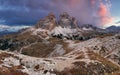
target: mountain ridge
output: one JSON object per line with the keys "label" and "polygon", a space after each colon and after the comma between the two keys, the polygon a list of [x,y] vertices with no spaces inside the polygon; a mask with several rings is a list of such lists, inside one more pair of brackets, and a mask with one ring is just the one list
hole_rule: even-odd
{"label": "mountain ridge", "polygon": [[79,27],[78,28],[77,20],[71,20],[70,16],[66,13],[61,14],[60,17],[61,15],[60,21],[56,22],[56,19],[53,13],[51,13],[43,19],[39,21],[36,25],[21,31],[20,33],[16,34],[8,35],[0,37],[0,75],[17,75],[15,74],[24,75],[119,75],[120,73],[120,50],[119,52],[120,46],[120,33],[114,33],[116,34],[111,33],[107,33],[103,30],[89,24]]}

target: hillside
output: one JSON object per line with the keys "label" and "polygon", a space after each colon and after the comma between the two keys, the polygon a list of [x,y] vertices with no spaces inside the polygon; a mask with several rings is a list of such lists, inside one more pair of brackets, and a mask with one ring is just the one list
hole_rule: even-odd
{"label": "hillside", "polygon": [[76,19],[68,14],[66,13],[61,13],[59,21],[57,21],[55,15],[52,13],[49,14],[43,19],[42,19],[32,27],[28,28],[24,30],[19,33],[8,35],[7,35],[0,37],[0,75],[120,75],[120,33],[108,33],[104,30],[88,24],[83,26],[79,27]]}

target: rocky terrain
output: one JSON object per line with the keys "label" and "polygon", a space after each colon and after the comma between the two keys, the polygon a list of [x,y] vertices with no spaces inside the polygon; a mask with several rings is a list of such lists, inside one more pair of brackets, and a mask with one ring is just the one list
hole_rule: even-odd
{"label": "rocky terrain", "polygon": [[54,13],[50,13],[43,19],[42,19],[32,27],[28,28],[18,33],[4,36],[0,37],[0,75],[120,75],[120,33],[110,33],[106,32],[106,30],[99,28],[89,24],[86,24],[82,26],[79,26],[76,18],[72,17],[67,13],[66,12],[61,14],[59,20],[57,21],[55,16]]}

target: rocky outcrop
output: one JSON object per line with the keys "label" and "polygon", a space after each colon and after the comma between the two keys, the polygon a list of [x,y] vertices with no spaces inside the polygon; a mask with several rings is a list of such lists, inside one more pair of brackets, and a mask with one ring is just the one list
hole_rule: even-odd
{"label": "rocky outcrop", "polygon": [[60,20],[58,22],[59,25],[64,28],[78,28],[78,26],[77,21],[75,17],[72,17],[66,12],[62,13],[60,16]]}
{"label": "rocky outcrop", "polygon": [[[81,31],[78,26],[78,22],[76,18],[75,17],[71,17],[68,13],[65,12],[61,14],[58,22],[57,23],[56,18],[54,14],[53,13],[49,13],[48,16],[47,16],[43,19],[42,19],[37,23],[35,27],[36,29],[34,29],[36,31],[33,32],[36,32],[37,29],[37,34],[38,35],[39,34],[42,36],[51,36],[56,37],[62,39],[66,38],[67,39],[72,39],[70,40],[74,39],[78,40],[81,39],[82,36]],[[40,34],[41,32],[43,34]]]}
{"label": "rocky outcrop", "polygon": [[98,28],[94,26],[89,24],[84,24],[86,25],[79,26],[78,23],[77,19],[75,17],[71,17],[67,12],[62,13],[59,17],[59,19],[57,22],[55,15],[53,13],[49,13],[48,16],[47,16],[43,19],[40,20],[36,25],[34,31],[33,29],[33,34],[39,35],[44,37],[42,38],[48,37],[46,36],[50,36],[62,39],[78,40],[86,40],[97,37],[103,35],[107,34],[105,30],[100,28]]}
{"label": "rocky outcrop", "polygon": [[40,28],[45,29],[50,31],[55,28],[56,24],[56,18],[54,14],[55,13],[50,12],[52,13],[47,14],[49,15],[47,16],[43,19],[40,20],[35,26],[36,28]]}

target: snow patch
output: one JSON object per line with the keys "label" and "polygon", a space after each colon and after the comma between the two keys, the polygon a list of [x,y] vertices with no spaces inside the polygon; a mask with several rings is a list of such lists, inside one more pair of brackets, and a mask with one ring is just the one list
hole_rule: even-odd
{"label": "snow patch", "polygon": [[56,56],[60,56],[64,54],[65,52],[64,48],[63,50],[63,45],[57,44],[56,45],[54,48],[54,51],[51,53],[50,53],[49,57]]}
{"label": "snow patch", "polygon": [[61,26],[58,26],[56,27],[49,33],[55,35],[62,34],[64,36],[68,36],[68,33],[69,35],[77,32],[77,29],[73,29],[69,28],[65,27],[67,28],[64,27],[63,29]]}
{"label": "snow patch", "polygon": [[7,57],[9,58],[5,58],[3,61],[4,65],[9,67],[14,65],[15,66],[19,66],[20,64],[19,60],[12,57]]}

